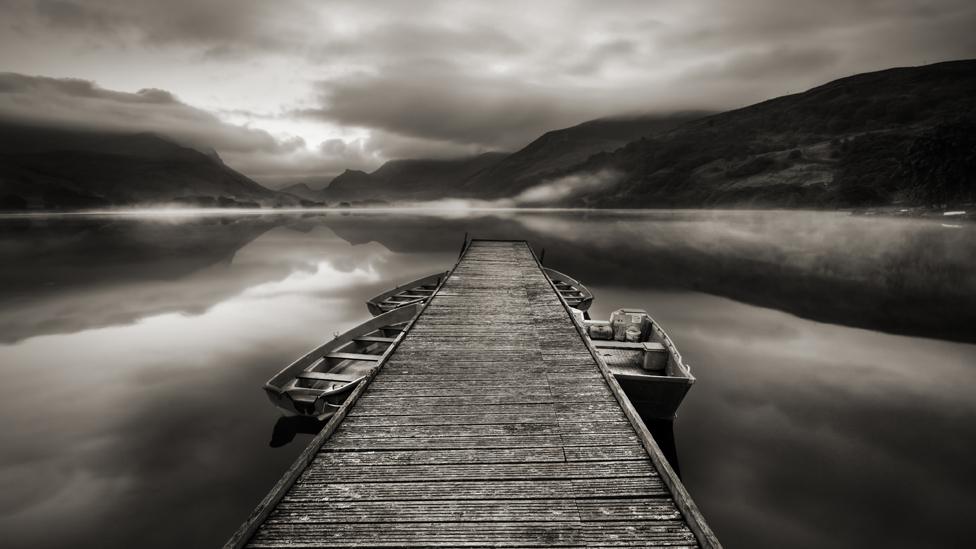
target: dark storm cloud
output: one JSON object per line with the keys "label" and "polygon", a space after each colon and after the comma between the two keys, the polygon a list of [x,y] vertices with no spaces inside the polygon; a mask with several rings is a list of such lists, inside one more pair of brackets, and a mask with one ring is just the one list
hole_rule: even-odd
{"label": "dark storm cloud", "polygon": [[[95,31],[109,33],[102,36],[94,35],[95,39],[119,40],[126,33],[134,33],[139,41],[150,45],[195,44],[202,45],[208,54],[228,53],[232,51],[287,50],[297,45],[295,32],[304,25],[302,16],[308,14],[303,2],[296,1],[266,2],[255,0],[210,0],[206,1],[178,0],[159,2],[148,0],[98,0],[85,2],[68,0],[39,0],[31,6],[20,3],[21,15],[26,18],[34,15],[41,23],[62,31],[86,32]],[[279,16],[282,11],[296,17],[290,20]]]}
{"label": "dark storm cloud", "polygon": [[[848,0],[826,0],[821,2],[801,4],[771,0],[740,0],[734,3],[722,2],[699,2],[694,4],[696,14],[702,16],[699,20],[681,25],[668,25],[659,36],[658,46],[676,49],[703,48],[714,52],[718,48],[733,48],[758,44],[796,44],[852,30],[862,35],[876,28],[888,25],[904,25],[906,36],[919,33],[932,34],[933,30],[924,27],[925,22],[961,17],[971,17],[973,10],[971,3],[961,0],[943,0],[926,2],[914,0],[874,0],[863,2],[852,2]],[[857,50],[874,47],[898,47],[898,44],[878,44],[863,42],[851,49]]]}
{"label": "dark storm cloud", "polygon": [[277,142],[268,132],[223,123],[212,114],[181,102],[170,92],[158,89],[145,89],[132,93],[109,90],[98,87],[94,82],[78,79],[59,79],[0,72],[0,120],[39,125],[53,125],[86,129],[122,131],[154,131],[170,136],[192,146],[211,147],[230,152],[251,152],[256,151],[279,152],[287,148],[290,144]]}
{"label": "dark storm cloud", "polygon": [[381,129],[392,134],[448,144],[477,145],[488,148],[505,149],[517,148],[546,130],[561,127],[582,119],[599,115],[603,111],[599,105],[578,98],[559,98],[556,90],[544,83],[515,83],[507,78],[467,73],[450,63],[423,62],[408,66],[391,66],[376,74],[362,74],[319,83],[323,104],[321,108],[304,110],[297,114],[317,117],[344,125]]}

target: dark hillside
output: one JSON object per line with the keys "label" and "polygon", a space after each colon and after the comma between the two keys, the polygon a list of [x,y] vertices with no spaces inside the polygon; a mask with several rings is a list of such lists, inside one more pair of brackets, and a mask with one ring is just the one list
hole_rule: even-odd
{"label": "dark hillside", "polygon": [[271,191],[225,165],[214,151],[202,152],[176,143],[162,136],[150,133],[123,134],[22,126],[2,124],[0,128],[0,199],[4,205],[18,209],[72,209],[104,206],[180,202],[190,204],[231,206],[284,205],[297,204],[296,199]]}
{"label": "dark hillside", "polygon": [[976,112],[976,61],[956,61],[920,67],[894,69],[847,77],[804,92],[689,122],[669,132],[633,142],[613,153],[596,155],[564,173],[613,169],[622,175],[614,189],[577,198],[577,202],[597,206],[715,206],[738,205],[798,207],[838,207],[920,202],[918,187],[928,186],[924,173],[913,176],[906,157],[913,146],[947,127],[966,127]]}

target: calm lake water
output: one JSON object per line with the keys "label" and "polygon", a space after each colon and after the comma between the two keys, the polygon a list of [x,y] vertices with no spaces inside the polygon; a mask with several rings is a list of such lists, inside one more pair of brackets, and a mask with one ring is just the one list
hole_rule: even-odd
{"label": "calm lake water", "polygon": [[318,343],[369,318],[363,300],[396,284],[452,266],[465,236],[527,239],[549,266],[581,279],[595,293],[594,319],[621,307],[645,307],[668,330],[698,377],[673,427],[683,480],[726,547],[971,547],[971,524],[976,498],[976,227],[925,220],[854,217],[836,212],[674,212],[329,212],[301,215],[192,215],[59,217],[0,219],[0,538],[4,547],[217,547],[227,539],[311,437],[283,427],[259,387],[278,369]]}

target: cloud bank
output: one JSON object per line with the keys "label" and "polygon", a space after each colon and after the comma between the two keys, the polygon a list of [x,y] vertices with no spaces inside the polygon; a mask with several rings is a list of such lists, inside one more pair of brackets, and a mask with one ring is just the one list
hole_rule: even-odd
{"label": "cloud bank", "polygon": [[[216,136],[214,147],[234,165],[262,181],[331,176],[345,168],[372,170],[388,159],[410,157],[446,158],[494,150],[515,150],[545,131],[603,116],[640,112],[731,108],[794,92],[858,72],[976,56],[976,4],[962,0],[881,0],[876,2],[773,0],[743,0],[731,3],[714,0],[601,0],[454,2],[443,0],[363,2],[294,0],[270,3],[253,0],[176,0],[163,4],[146,0],[0,0],[0,69],[16,73],[78,78],[101,85],[39,83],[39,99],[56,104],[51,112],[74,122],[88,115],[72,111],[95,105],[124,104],[112,124],[169,128],[191,137]],[[44,111],[44,106],[21,99],[4,110]]]}

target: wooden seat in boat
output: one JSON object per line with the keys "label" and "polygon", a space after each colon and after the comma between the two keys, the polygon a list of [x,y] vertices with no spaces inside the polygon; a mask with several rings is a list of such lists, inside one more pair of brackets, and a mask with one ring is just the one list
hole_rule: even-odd
{"label": "wooden seat in boat", "polygon": [[282,394],[296,402],[310,404],[314,402],[324,391],[320,389],[297,387],[292,387],[283,391]]}
{"label": "wooden seat in boat", "polygon": [[662,352],[666,350],[663,344],[656,342],[624,342],[612,340],[591,340],[595,348],[620,349],[645,350],[655,352]]}
{"label": "wooden seat in boat", "polygon": [[354,338],[354,341],[363,342],[368,342],[393,343],[397,339],[392,337],[372,336],[363,336]]}
{"label": "wooden seat in boat", "polygon": [[306,371],[298,374],[296,377],[300,379],[319,381],[342,382],[351,382],[363,377],[360,375],[355,375],[331,373],[326,373],[310,371]]}
{"label": "wooden seat in boat", "polygon": [[378,361],[382,359],[382,355],[377,355],[341,352],[336,352],[325,355],[326,358],[342,360]]}

